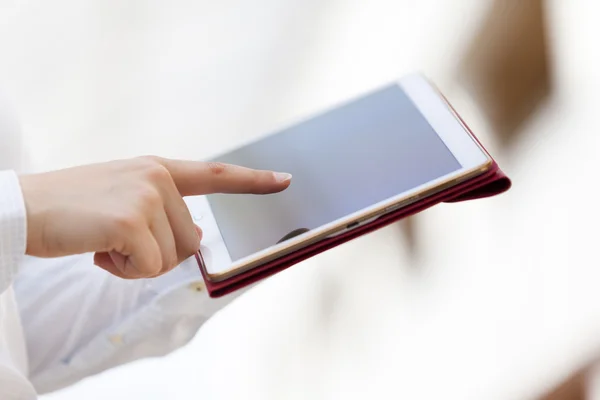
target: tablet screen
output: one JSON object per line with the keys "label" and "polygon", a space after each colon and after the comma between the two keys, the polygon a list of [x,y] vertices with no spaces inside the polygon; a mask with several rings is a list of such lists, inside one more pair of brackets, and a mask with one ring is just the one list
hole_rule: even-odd
{"label": "tablet screen", "polygon": [[221,156],[214,160],[259,169],[287,172],[293,174],[292,185],[282,193],[262,196],[216,194],[207,197],[226,246],[233,262],[274,245],[291,232],[301,229],[312,230],[458,170],[461,165],[401,88],[393,84],[359,99]]}

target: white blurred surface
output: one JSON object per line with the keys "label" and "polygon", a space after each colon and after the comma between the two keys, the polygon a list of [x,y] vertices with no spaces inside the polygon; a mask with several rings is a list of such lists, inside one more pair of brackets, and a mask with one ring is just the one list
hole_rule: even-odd
{"label": "white blurred surface", "polygon": [[[419,219],[420,258],[411,262],[398,227],[387,228],[303,263],[262,284],[211,320],[189,346],[164,359],[147,360],[108,372],[44,399],[227,399],[334,398],[489,399],[528,398],[548,388],[597,355],[600,338],[600,271],[597,259],[598,190],[595,158],[600,150],[596,119],[599,57],[596,44],[598,7],[584,0],[550,3],[558,95],[526,129],[527,135],[510,159],[500,159],[516,183],[510,194],[489,200],[435,207]],[[424,70],[443,87],[451,87],[451,75],[461,49],[485,8],[485,1],[376,1],[362,2],[302,0],[206,1],[29,0],[23,3],[18,14],[0,27],[0,83],[19,109],[34,170],[150,153],[173,157],[202,158],[415,69]],[[455,90],[449,96],[493,153],[495,144],[468,98]]]}

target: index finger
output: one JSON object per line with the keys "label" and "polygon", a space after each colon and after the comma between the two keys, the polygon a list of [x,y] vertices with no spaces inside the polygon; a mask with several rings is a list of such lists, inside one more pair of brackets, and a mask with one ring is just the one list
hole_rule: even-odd
{"label": "index finger", "polygon": [[198,195],[216,193],[235,193],[260,194],[277,193],[287,188],[291,181],[291,175],[286,173],[251,169],[235,165],[212,162],[202,162],[165,159],[161,159],[161,164],[169,171],[176,186],[182,196]]}

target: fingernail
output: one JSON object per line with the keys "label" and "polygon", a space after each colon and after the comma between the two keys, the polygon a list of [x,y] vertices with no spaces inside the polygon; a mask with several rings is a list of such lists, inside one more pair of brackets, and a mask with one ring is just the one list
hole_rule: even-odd
{"label": "fingernail", "polygon": [[275,174],[274,172],[275,179],[278,183],[282,183],[291,180],[292,176],[291,174],[287,173],[280,173],[276,172]]}

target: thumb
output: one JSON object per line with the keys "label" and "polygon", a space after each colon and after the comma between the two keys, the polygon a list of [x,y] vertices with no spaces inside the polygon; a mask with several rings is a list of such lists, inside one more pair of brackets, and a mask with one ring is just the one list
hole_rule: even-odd
{"label": "thumb", "polygon": [[291,182],[291,174],[260,170],[256,170],[235,165],[211,162],[207,162],[161,159],[161,163],[170,173],[179,191],[182,196],[198,195],[216,193],[235,193],[264,194],[280,192],[288,187]]}

